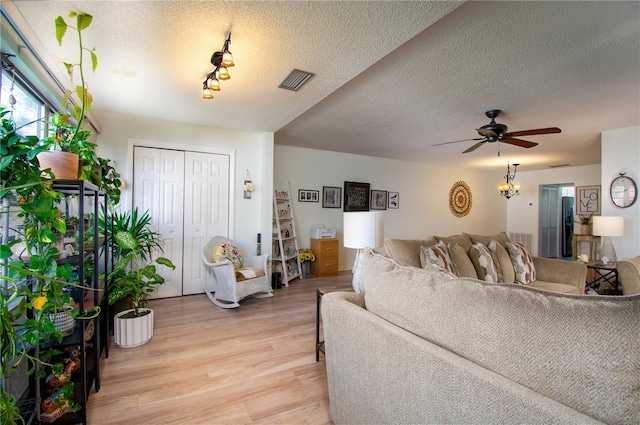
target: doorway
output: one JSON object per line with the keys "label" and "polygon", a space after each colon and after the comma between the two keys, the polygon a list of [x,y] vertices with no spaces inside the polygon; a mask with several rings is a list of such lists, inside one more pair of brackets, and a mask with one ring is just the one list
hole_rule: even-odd
{"label": "doorway", "polygon": [[570,259],[572,258],[572,246],[571,242],[573,233],[574,219],[574,211],[575,189],[574,184],[550,184],[546,185],[541,185],[539,189],[539,226],[538,230],[539,238],[539,242],[538,253],[540,257]]}

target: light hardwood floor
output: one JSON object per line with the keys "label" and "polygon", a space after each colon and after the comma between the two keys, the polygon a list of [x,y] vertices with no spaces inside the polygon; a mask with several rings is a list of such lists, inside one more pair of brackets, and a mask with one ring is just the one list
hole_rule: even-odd
{"label": "light hardwood floor", "polygon": [[325,365],[322,355],[319,363],[315,358],[316,287],[329,289],[350,286],[352,275],[346,272],[335,278],[295,279],[289,287],[274,291],[274,297],[266,299],[246,299],[238,309],[224,310],[212,304],[204,294],[151,301],[149,305],[155,311],[155,328],[152,340],[141,347],[122,349],[111,343],[109,357],[101,361],[101,390],[90,395],[88,406],[89,425],[128,424],[331,424]]}

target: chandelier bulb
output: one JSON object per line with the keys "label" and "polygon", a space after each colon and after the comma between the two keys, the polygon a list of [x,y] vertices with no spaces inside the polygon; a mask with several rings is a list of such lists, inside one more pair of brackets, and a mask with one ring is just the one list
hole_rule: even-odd
{"label": "chandelier bulb", "polygon": [[226,67],[221,65],[217,73],[218,75],[218,79],[221,80],[229,80],[230,78],[230,76]]}
{"label": "chandelier bulb", "polygon": [[203,99],[208,99],[206,100],[212,99],[214,98],[212,90],[208,88],[204,88],[203,91],[203,96],[202,94]]}

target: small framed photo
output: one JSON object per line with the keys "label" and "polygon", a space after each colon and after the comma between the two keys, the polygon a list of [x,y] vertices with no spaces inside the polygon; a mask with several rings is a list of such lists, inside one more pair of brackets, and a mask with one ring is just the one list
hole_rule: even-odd
{"label": "small framed photo", "polygon": [[301,202],[319,202],[319,191],[315,190],[299,189],[298,194],[298,201]]}
{"label": "small framed photo", "polygon": [[371,194],[370,207],[371,210],[387,210],[387,191],[377,190],[371,190]]}
{"label": "small framed photo", "polygon": [[370,185],[369,183],[351,182],[344,181],[344,212],[365,211],[369,211],[369,193]]}
{"label": "small framed photo", "polygon": [[399,207],[399,192],[388,192],[388,203],[387,207],[390,209],[398,209]]}
{"label": "small framed photo", "polygon": [[322,207],[325,208],[341,208],[342,194],[342,187],[333,187],[323,186]]}

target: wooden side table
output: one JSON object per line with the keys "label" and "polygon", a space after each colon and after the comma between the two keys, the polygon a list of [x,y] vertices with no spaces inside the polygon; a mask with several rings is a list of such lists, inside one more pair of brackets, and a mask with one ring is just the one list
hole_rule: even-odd
{"label": "wooden side table", "polygon": [[340,288],[328,289],[317,288],[316,293],[317,300],[316,307],[316,360],[318,363],[319,359],[320,352],[325,353],[324,346],[324,340],[320,339],[321,312],[321,302],[322,298],[326,293],[335,292],[354,292],[353,287],[349,286]]}
{"label": "wooden side table", "polygon": [[[573,260],[577,260],[578,256],[585,253],[589,256],[589,260],[590,262],[599,260],[600,258],[599,254],[600,248],[600,236],[587,235],[577,234],[572,234],[572,250]],[[583,250],[579,248],[584,244],[589,244],[588,252],[583,252]]]}
{"label": "wooden side table", "polygon": [[317,277],[334,276],[338,276],[339,246],[338,238],[328,238],[324,239],[310,238],[310,249],[314,252],[316,259],[315,261],[311,263],[311,274]]}
{"label": "wooden side table", "polygon": [[[587,264],[587,268],[594,271],[594,276],[592,280],[586,282],[586,288],[594,289],[598,294],[605,295],[622,295],[622,292],[619,287],[617,267],[615,263],[605,265],[599,262],[592,262]],[[605,282],[613,289],[600,288]]]}

